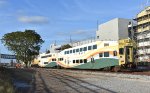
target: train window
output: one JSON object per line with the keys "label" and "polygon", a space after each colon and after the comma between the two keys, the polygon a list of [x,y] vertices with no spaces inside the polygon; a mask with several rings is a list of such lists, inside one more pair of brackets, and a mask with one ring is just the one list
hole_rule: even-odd
{"label": "train window", "polygon": [[103,57],[103,53],[99,53],[99,57]]}
{"label": "train window", "polygon": [[61,61],[63,61],[63,58],[61,58]]}
{"label": "train window", "polygon": [[87,51],[87,46],[86,48],[85,46],[83,51]]}
{"label": "train window", "polygon": [[48,55],[48,57],[51,57],[51,55]]}
{"label": "train window", "polygon": [[84,63],[87,63],[87,59],[84,59]]}
{"label": "train window", "polygon": [[48,62],[44,62],[44,64],[48,64]]}
{"label": "train window", "polygon": [[88,46],[88,50],[92,50],[92,46]]}
{"label": "train window", "polygon": [[93,49],[97,49],[97,45],[93,45]]}
{"label": "train window", "polygon": [[75,60],[73,60],[73,63],[75,63]]}
{"label": "train window", "polygon": [[91,59],[91,62],[95,62],[93,56]]}
{"label": "train window", "polygon": [[75,49],[73,49],[73,53],[75,53]]}
{"label": "train window", "polygon": [[104,57],[109,57],[109,52],[104,52]]}
{"label": "train window", "polygon": [[109,46],[109,43],[104,43],[104,47]]}
{"label": "train window", "polygon": [[56,61],[56,59],[52,59],[52,61]]}
{"label": "train window", "polygon": [[67,54],[66,50],[64,53],[65,54]]}
{"label": "train window", "polygon": [[124,49],[123,48],[119,48],[119,54],[124,54]]}
{"label": "train window", "polygon": [[79,49],[76,49],[76,52],[79,52]]}
{"label": "train window", "polygon": [[80,63],[83,63],[83,60],[81,58]]}
{"label": "train window", "polygon": [[79,60],[76,60],[76,63],[79,63]]}
{"label": "train window", "polygon": [[70,50],[70,53],[72,53],[72,50]]}
{"label": "train window", "polygon": [[116,56],[117,56],[117,51],[113,51],[113,55]]}
{"label": "train window", "polygon": [[80,48],[80,52],[82,52],[82,48]]}
{"label": "train window", "polygon": [[131,54],[130,53],[130,49],[127,49],[127,55]]}
{"label": "train window", "polygon": [[67,54],[69,54],[69,51],[67,51]]}

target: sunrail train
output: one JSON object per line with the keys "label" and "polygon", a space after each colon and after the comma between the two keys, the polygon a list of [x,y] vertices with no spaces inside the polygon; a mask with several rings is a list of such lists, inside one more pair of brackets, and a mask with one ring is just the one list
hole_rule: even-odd
{"label": "sunrail train", "polygon": [[46,55],[50,55],[52,56],[47,56],[43,58],[41,55],[37,60],[40,67],[59,67],[64,68],[83,69],[101,69],[109,67],[112,69],[119,68],[117,67],[123,66],[123,67],[134,64],[135,60],[134,59],[134,52],[136,48],[136,44],[133,40],[129,39],[122,39],[124,40],[112,41],[97,41],[90,43],[78,46],[72,48],[66,49],[58,53],[51,53]]}

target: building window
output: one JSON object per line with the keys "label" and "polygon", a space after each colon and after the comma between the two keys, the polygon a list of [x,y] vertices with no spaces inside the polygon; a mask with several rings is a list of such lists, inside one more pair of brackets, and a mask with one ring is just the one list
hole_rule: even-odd
{"label": "building window", "polygon": [[97,45],[93,45],[93,49],[97,49]]}
{"label": "building window", "polygon": [[92,46],[88,46],[88,50],[92,50]]}
{"label": "building window", "polygon": [[99,57],[103,57],[103,53],[99,53]]}
{"label": "building window", "polygon": [[113,55],[116,56],[117,56],[117,51],[113,51]]}
{"label": "building window", "polygon": [[99,39],[99,36],[97,36],[97,39]]}
{"label": "building window", "polygon": [[109,52],[104,52],[104,57],[109,57]]}

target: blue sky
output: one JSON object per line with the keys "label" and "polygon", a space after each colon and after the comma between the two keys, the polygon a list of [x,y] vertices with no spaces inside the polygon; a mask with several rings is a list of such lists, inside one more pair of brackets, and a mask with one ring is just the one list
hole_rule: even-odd
{"label": "blue sky", "polygon": [[[99,21],[99,24],[106,22],[112,19],[117,17],[126,18],[130,19],[135,17],[137,13],[141,10],[143,5],[146,4],[147,0],[0,0],[0,37],[1,39],[4,34],[11,32],[18,31],[23,31],[26,29],[32,29],[34,30],[42,36],[43,40],[46,42],[42,45],[41,52],[44,52],[49,46],[52,42],[53,44],[56,39],[56,42],[60,44],[69,42],[70,34],[72,38],[72,40],[80,40],[93,37],[95,35],[97,20]],[[10,53],[1,43],[0,44],[1,53]]]}

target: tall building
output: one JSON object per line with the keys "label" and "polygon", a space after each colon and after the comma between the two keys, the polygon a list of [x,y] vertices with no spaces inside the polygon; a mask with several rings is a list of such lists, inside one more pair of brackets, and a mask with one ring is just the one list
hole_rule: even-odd
{"label": "tall building", "polygon": [[117,18],[113,19],[109,21],[98,26],[98,31],[96,31],[96,39],[99,40],[109,40],[116,41],[122,39],[133,38],[134,34],[130,26],[134,24],[133,20],[129,19],[120,18]]}
{"label": "tall building", "polygon": [[138,49],[137,53],[138,55],[138,61],[144,63],[150,64],[150,7],[147,7],[139,13],[137,15],[135,20],[137,21],[137,30],[136,34]]}

